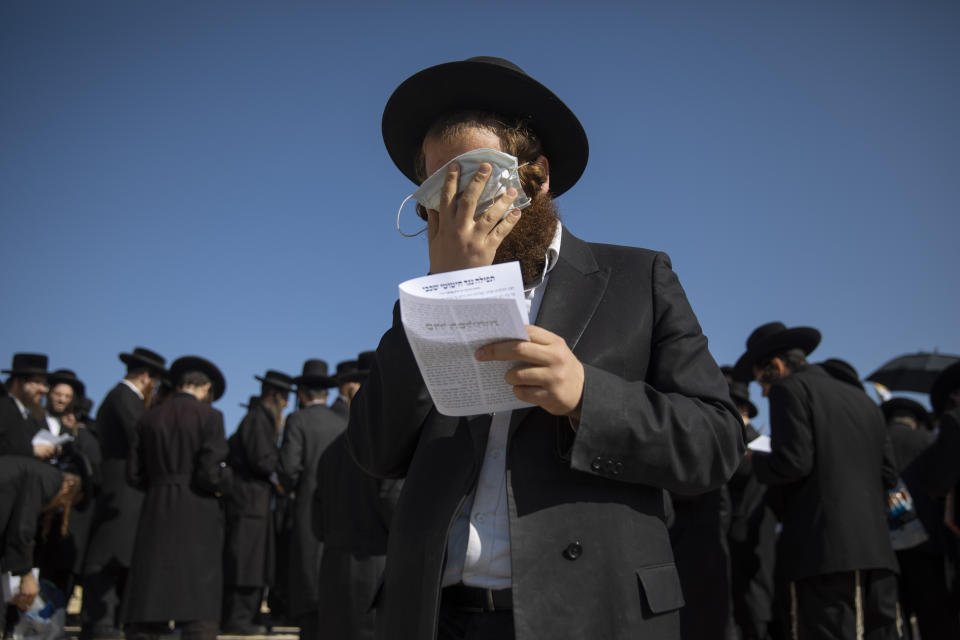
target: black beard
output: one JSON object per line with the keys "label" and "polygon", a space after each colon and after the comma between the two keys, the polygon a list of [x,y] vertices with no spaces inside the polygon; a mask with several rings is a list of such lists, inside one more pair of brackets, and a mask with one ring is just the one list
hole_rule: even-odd
{"label": "black beard", "polygon": [[543,274],[547,251],[553,239],[560,216],[555,204],[548,194],[537,193],[533,197],[530,205],[522,210],[520,219],[503,241],[495,254],[494,263],[506,263],[514,260],[519,261],[524,285],[529,286],[538,283]]}

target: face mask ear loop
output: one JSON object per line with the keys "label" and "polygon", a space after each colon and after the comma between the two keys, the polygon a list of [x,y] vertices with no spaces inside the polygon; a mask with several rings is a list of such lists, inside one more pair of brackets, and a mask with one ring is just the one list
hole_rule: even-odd
{"label": "face mask ear loop", "polygon": [[410,234],[403,232],[400,227],[400,216],[403,208],[406,203],[409,199],[413,197],[413,193],[404,199],[400,206],[397,213],[396,222],[396,228],[399,233],[403,236],[407,238],[415,237],[426,231],[428,227],[425,227],[416,233]]}

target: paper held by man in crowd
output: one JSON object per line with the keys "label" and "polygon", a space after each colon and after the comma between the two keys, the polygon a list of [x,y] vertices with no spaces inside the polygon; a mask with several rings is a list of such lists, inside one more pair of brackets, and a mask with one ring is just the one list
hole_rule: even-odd
{"label": "paper held by man in crowd", "polygon": [[519,262],[509,263],[454,271],[412,279],[398,285],[402,322],[421,374],[437,409],[443,415],[462,416],[516,409],[532,405],[518,399],[504,379],[505,372],[517,363],[493,361],[478,362],[473,355],[480,346],[507,340],[528,340],[526,326],[528,319]]}
{"label": "paper held by man in crowd", "polygon": [[51,432],[45,429],[41,429],[33,436],[31,444],[33,445],[44,444],[56,447],[64,444],[73,440],[73,436],[68,433],[62,433],[59,435],[55,435]]}
{"label": "paper held by man in crowd", "polygon": [[771,441],[769,436],[765,435],[761,435],[748,443],[748,449],[759,452],[767,453],[771,453]]}

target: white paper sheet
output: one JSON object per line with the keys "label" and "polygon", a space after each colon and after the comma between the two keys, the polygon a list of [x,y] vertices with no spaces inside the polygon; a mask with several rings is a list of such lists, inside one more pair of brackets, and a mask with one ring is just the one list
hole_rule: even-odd
{"label": "white paper sheet", "polygon": [[478,362],[474,357],[475,349],[487,344],[508,340],[528,340],[525,326],[528,322],[519,263],[508,263],[437,274],[409,280],[399,285],[401,316],[405,331],[424,381],[438,411],[444,415],[461,416],[515,409],[532,405],[518,400],[504,378],[506,371],[517,363],[509,362]]}
{"label": "white paper sheet", "polygon": [[74,440],[73,436],[68,433],[62,433],[58,436],[45,429],[41,429],[32,437],[32,445],[41,444],[47,444],[55,447]]}
{"label": "white paper sheet", "polygon": [[770,437],[766,435],[761,435],[748,443],[747,448],[755,451],[769,453],[771,452],[771,444]]}

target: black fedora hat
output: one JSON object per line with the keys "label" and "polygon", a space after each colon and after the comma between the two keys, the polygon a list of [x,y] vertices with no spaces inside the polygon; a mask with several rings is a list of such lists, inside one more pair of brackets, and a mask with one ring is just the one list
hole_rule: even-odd
{"label": "black fedora hat", "polygon": [[960,387],[960,362],[959,362],[943,369],[934,381],[930,391],[931,404],[936,415],[939,415],[948,408],[947,403],[949,396]]}
{"label": "black fedora hat", "polygon": [[863,389],[857,370],[849,363],[841,359],[835,358],[830,358],[818,364],[830,375],[836,379],[856,387]]}
{"label": "black fedora hat", "polygon": [[348,382],[362,382],[368,377],[373,364],[375,360],[375,351],[364,351],[359,354],[357,360],[354,360],[342,362],[337,365],[337,383],[342,384]]}
{"label": "black fedora hat", "polygon": [[894,397],[882,403],[880,407],[886,419],[888,420],[897,413],[907,413],[913,417],[917,421],[919,425],[927,429],[931,429],[931,418],[930,414],[924,406],[918,402],[909,398],[903,397]]}
{"label": "black fedora hat", "polygon": [[324,360],[320,359],[309,359],[304,362],[301,375],[292,380],[298,386],[305,386],[315,388],[328,388],[337,386],[337,382],[329,373],[328,363]]}
{"label": "black fedora hat", "polygon": [[794,348],[799,348],[807,355],[813,351],[821,340],[821,334],[817,329],[810,327],[797,327],[787,328],[782,322],[774,321],[760,326],[752,332],[746,343],[746,351],[738,360],[735,366],[735,379],[747,381],[754,379],[753,366],[768,357],[780,352]]}
{"label": "black fedora hat", "polygon": [[583,127],[572,111],[553,93],[512,62],[501,58],[481,56],[429,67],[409,77],[395,89],[384,109],[382,120],[382,134],[388,152],[399,170],[416,184],[421,183],[416,174],[416,159],[428,130],[442,115],[459,110],[481,110],[521,120],[537,134],[550,165],[550,189],[553,195],[559,196],[575,184],[586,167],[589,151],[588,141]]}
{"label": "black fedora hat", "polygon": [[83,396],[75,401],[75,414],[80,422],[89,422],[95,418],[92,413],[94,404],[90,398],[86,396]]}
{"label": "black fedora hat", "polygon": [[132,353],[120,353],[118,357],[129,368],[147,367],[149,369],[161,374],[165,371],[166,359],[152,351],[142,347],[135,347]]}
{"label": "black fedora hat", "polygon": [[264,376],[254,376],[255,379],[261,382],[272,386],[287,392],[292,392],[294,387],[294,381],[292,377],[282,372],[275,370],[267,370]]}
{"label": "black fedora hat", "polygon": [[58,369],[49,374],[47,383],[51,389],[58,384],[67,384],[73,388],[76,399],[82,398],[85,394],[85,386],[83,382],[79,380],[75,373],[71,370],[67,369]]}
{"label": "black fedora hat", "polygon": [[47,376],[48,357],[44,354],[28,353],[14,353],[11,368],[1,372],[13,376]]}
{"label": "black fedora hat", "polygon": [[729,383],[729,391],[731,398],[737,407],[744,406],[748,406],[748,417],[753,418],[758,415],[758,408],[751,401],[749,397],[749,388],[747,383],[739,380],[731,380]]}
{"label": "black fedora hat", "polygon": [[225,391],[226,385],[225,378],[219,369],[210,361],[198,356],[184,356],[175,360],[171,365],[169,370],[169,374],[175,385],[179,385],[181,376],[191,371],[198,371],[205,374],[212,381],[213,399],[214,401],[220,398]]}

